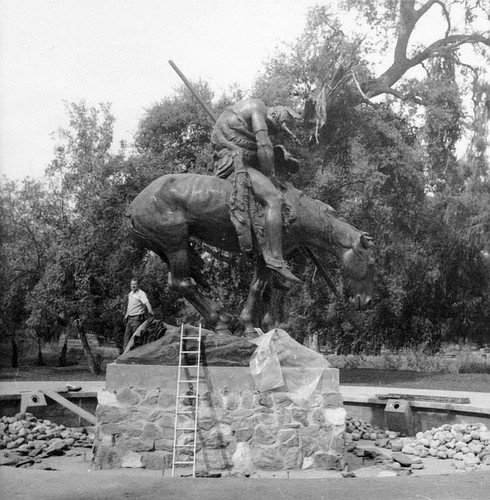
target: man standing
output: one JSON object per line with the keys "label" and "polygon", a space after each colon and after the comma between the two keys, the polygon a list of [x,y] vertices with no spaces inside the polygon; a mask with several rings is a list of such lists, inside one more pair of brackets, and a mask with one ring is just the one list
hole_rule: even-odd
{"label": "man standing", "polygon": [[[268,107],[260,99],[245,99],[225,109],[216,122],[211,137],[211,141],[217,160],[216,176],[225,178],[234,173],[247,172],[252,193],[264,207],[265,221],[265,241],[261,249],[266,266],[288,280],[295,282],[301,281],[289,270],[284,260],[282,249],[282,194],[280,189],[281,183],[276,177],[274,161],[274,150],[269,135],[270,129],[286,131],[293,139],[297,140],[288,127],[288,123],[301,117],[293,110],[285,106]],[[235,190],[240,191],[243,178],[236,175]]]}
{"label": "man standing", "polygon": [[127,310],[124,318],[126,323],[126,326],[124,336],[124,349],[126,347],[133,334],[144,321],[146,312],[152,316],[153,316],[153,311],[145,292],[139,288],[139,282],[137,278],[133,278],[130,284],[131,290],[128,295],[128,299]]}

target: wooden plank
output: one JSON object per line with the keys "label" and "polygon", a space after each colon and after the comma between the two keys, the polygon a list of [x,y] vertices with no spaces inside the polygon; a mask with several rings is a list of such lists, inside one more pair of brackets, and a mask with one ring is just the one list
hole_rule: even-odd
{"label": "wooden plank", "polygon": [[447,403],[460,404],[470,404],[470,399],[465,397],[457,397],[435,396],[426,395],[406,394],[388,393],[390,394],[375,394],[376,398],[381,399],[402,399],[412,401],[430,401]]}
{"label": "wooden plank", "polygon": [[47,396],[79,416],[91,424],[96,425],[97,423],[97,418],[92,414],[73,403],[56,392],[51,390],[44,390],[43,388],[42,392]]}

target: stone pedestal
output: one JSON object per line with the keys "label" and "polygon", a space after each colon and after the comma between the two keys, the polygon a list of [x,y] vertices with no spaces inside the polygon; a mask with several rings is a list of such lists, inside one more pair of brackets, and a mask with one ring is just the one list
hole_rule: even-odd
{"label": "stone pedestal", "polygon": [[[197,446],[197,470],[207,472],[227,469],[233,474],[251,474],[257,470],[341,469],[345,463],[343,434],[345,426],[345,415],[339,390],[339,371],[332,368],[325,369],[315,392],[306,400],[291,399],[290,394],[279,390],[257,392],[249,367],[202,367],[202,380],[199,391]],[[110,364],[107,370],[106,389],[98,393],[97,424],[95,446],[95,464],[100,468],[127,467],[145,467],[151,469],[171,468],[177,380],[177,366]],[[192,443],[192,431],[178,435],[179,445]],[[285,368],[282,370],[295,370],[294,376],[303,377],[308,368]],[[192,421],[185,415],[181,415],[178,426],[184,426]],[[183,400],[190,408],[194,400]]]}

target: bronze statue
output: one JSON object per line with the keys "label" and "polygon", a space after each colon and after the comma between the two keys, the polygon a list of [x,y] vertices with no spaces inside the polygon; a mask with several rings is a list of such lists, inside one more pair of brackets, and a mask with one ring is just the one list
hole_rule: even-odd
{"label": "bronze statue", "polygon": [[[191,260],[197,257],[190,244],[190,238],[196,238],[214,247],[231,252],[241,252],[241,245],[230,216],[228,204],[234,188],[231,180],[193,174],[168,174],[157,179],[139,194],[129,207],[128,214],[135,237],[147,248],[152,250],[169,265],[168,283],[170,288],[184,296],[202,315],[206,324],[214,327],[217,332],[228,332],[229,317],[221,306],[200,293],[197,283],[203,280],[191,264]],[[372,241],[367,235],[337,217],[334,210],[326,204],[311,198],[289,184],[284,188],[283,197],[290,211],[282,241],[283,250],[285,254],[300,246],[315,247],[328,251],[337,257],[342,269],[345,286],[353,305],[359,309],[368,305],[372,298],[374,257]],[[271,271],[260,257],[256,259],[256,269],[247,300],[239,318],[248,337],[256,336],[254,328],[261,318],[254,318],[254,309],[267,287],[271,285]],[[261,218],[261,204],[250,201],[252,210],[259,212],[252,218],[252,224]]]}
{"label": "bronze statue", "polygon": [[264,206],[264,225],[263,238],[258,241],[266,267],[273,270],[286,279],[295,282],[300,282],[291,272],[284,261],[282,247],[282,201],[281,184],[275,172],[274,150],[270,137],[270,129],[285,130],[290,136],[295,137],[287,125],[290,121],[301,118],[295,111],[285,106],[267,107],[260,99],[245,99],[225,109],[216,121],[211,137],[211,141],[217,161],[216,175],[221,178],[227,178],[233,174],[234,192],[232,198],[231,216],[237,230],[242,248],[246,252],[252,250],[252,242],[247,231],[247,220],[248,200],[251,195]]}

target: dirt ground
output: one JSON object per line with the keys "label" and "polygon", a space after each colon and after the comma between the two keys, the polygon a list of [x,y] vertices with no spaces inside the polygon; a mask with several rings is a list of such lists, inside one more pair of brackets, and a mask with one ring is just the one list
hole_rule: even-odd
{"label": "dirt ground", "polygon": [[[342,478],[338,471],[318,471],[289,473],[289,479],[285,473],[264,473],[262,477],[240,478],[223,477],[194,479],[189,477],[171,478],[169,471],[162,472],[140,469],[93,470],[91,463],[91,449],[79,449],[76,456],[51,457],[36,466],[27,469],[10,467],[0,467],[1,500],[93,500],[131,499],[202,500],[210,499],[221,500],[252,500],[262,498],[288,500],[372,499],[409,500],[485,500],[489,498],[490,476],[489,472],[454,472],[445,461],[435,459],[425,470],[409,477],[375,477],[379,471],[363,469],[364,474],[354,478]],[[443,467],[436,471],[435,466]]]}

